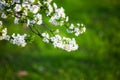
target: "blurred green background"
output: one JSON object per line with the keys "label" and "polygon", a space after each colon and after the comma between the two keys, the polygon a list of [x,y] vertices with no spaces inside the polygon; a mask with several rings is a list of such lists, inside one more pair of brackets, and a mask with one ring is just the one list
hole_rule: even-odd
{"label": "blurred green background", "polygon": [[[34,42],[30,44],[29,44],[24,48],[19,47],[15,45],[13,45],[6,41],[0,41],[0,80],[119,80],[120,78],[120,25],[120,0],[53,0],[60,6],[58,7],[63,6],[65,9],[66,14],[70,17],[70,21],[75,23],[76,22],[81,22],[85,24],[87,29],[86,33],[83,34],[76,38],[77,42],[80,46],[79,50],[74,52],[69,52],[69,53],[60,49],[57,49],[53,47],[53,46],[49,44],[45,44],[39,37],[36,37]],[[23,28],[21,30],[21,25],[14,25],[8,20],[4,20],[4,24],[8,27],[9,34],[12,34],[12,32],[24,32],[24,31],[28,32],[30,31]],[[24,71],[26,76],[24,76],[24,72],[23,72],[23,76],[19,73],[23,71]]]}

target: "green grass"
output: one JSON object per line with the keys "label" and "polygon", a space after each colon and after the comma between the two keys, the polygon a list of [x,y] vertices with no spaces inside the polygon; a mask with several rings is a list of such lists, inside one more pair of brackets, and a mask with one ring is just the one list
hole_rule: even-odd
{"label": "green grass", "polygon": [[[27,79],[34,80],[54,80],[79,80],[83,79],[88,80],[102,80],[100,79],[107,80],[118,80],[119,75],[119,71],[118,71],[120,66],[118,66],[118,65],[115,61],[107,59],[102,60],[98,60],[98,59],[93,57],[83,58],[79,58],[74,56],[68,55],[62,54],[64,55],[57,55],[49,56],[41,55],[37,53],[31,54],[23,54],[19,53],[17,54],[10,54],[5,58],[1,60],[0,72],[1,80],[29,80]],[[20,70],[24,70],[28,71],[29,75],[25,77],[17,77],[15,74]]]}
{"label": "green grass", "polygon": [[[79,50],[74,52],[69,52],[69,53],[60,49],[55,49],[52,45],[43,43],[41,39],[38,36],[32,44],[28,44],[25,48],[18,47],[9,43],[5,41],[0,41],[0,80],[119,80],[120,76],[120,62],[119,64],[120,56],[120,5],[120,1],[116,0],[91,0],[93,1],[87,0],[53,0],[55,1],[60,5],[58,6],[63,6],[65,9],[66,13],[70,16],[71,22],[78,22],[78,21],[82,22],[86,25],[87,29],[87,32],[76,39],[80,46]],[[10,24],[12,22],[7,22],[6,27],[7,25],[9,29],[9,33],[18,31],[23,32],[22,30],[19,30],[19,26],[14,26]],[[28,71],[28,75],[23,77],[19,77],[15,74],[22,70]],[[15,28],[13,30],[13,27],[17,27]]]}

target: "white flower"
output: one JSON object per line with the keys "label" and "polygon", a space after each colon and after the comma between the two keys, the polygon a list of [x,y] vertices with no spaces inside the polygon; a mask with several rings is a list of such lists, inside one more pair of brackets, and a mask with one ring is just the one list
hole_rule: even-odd
{"label": "white flower", "polygon": [[56,35],[53,37],[51,37],[51,40],[54,46],[55,47],[62,48],[63,44],[62,46],[62,39],[60,35]]}
{"label": "white flower", "polygon": [[27,23],[27,27],[31,24],[30,20],[28,18]]}
{"label": "white flower", "polygon": [[64,45],[64,49],[68,51],[68,52],[73,51],[78,49],[78,44],[77,46],[76,42],[74,38],[70,39],[71,38],[65,38],[63,39],[69,42],[65,44]]}
{"label": "white flower", "polygon": [[58,28],[57,30],[56,28],[55,33],[59,33],[60,32]]}
{"label": "white flower", "polygon": [[40,7],[41,6],[36,5],[32,5],[30,9],[31,12],[35,14],[39,11]]}
{"label": "white flower", "polygon": [[16,12],[20,12],[22,8],[20,4],[16,4],[14,8],[14,9]]}
{"label": "white flower", "polygon": [[55,12],[54,17],[56,17],[56,19],[65,18],[65,15],[64,10],[61,6],[61,8],[55,9]]}
{"label": "white flower", "polygon": [[23,10],[23,15],[26,16],[28,15],[28,10]]}
{"label": "white flower", "polygon": [[46,10],[47,16],[51,15],[51,14],[53,11],[53,7],[49,4],[47,4],[48,10],[47,12]]}
{"label": "white flower", "polygon": [[15,17],[14,22],[16,24],[18,24],[19,18]]}
{"label": "white flower", "polygon": [[86,27],[84,27],[82,29],[84,33],[86,31]]}
{"label": "white flower", "polygon": [[60,17],[65,18],[65,15],[63,7],[57,9],[55,9],[56,15],[58,15]]}
{"label": "white flower", "polygon": [[51,0],[47,0],[48,3],[51,3],[53,1]]}
{"label": "white flower", "polygon": [[1,18],[2,18],[6,19],[7,17],[7,16],[4,12],[1,14]]}
{"label": "white flower", "polygon": [[34,0],[29,0],[29,2],[34,3],[36,1]]}
{"label": "white flower", "polygon": [[71,24],[69,28],[70,29],[74,29],[74,24]]}
{"label": "white flower", "polygon": [[48,38],[49,40],[49,34],[47,33],[43,33],[41,34],[44,38]]}
{"label": "white flower", "polygon": [[80,32],[79,28],[75,28],[74,31],[76,36],[79,36]]}
{"label": "white flower", "polygon": [[46,12],[47,16],[51,15],[52,11],[53,13],[53,8],[50,3],[51,3],[52,0],[48,0],[46,1],[44,0],[43,3],[43,4],[47,6],[47,8]]}
{"label": "white flower", "polygon": [[49,39],[45,38],[43,38],[43,42],[49,43]]}
{"label": "white flower", "polygon": [[31,26],[29,25],[34,25],[36,21],[34,20],[29,20],[28,18],[27,23],[27,27]]}
{"label": "white flower", "polygon": [[7,28],[4,28],[2,31],[2,35],[4,36],[7,35]]}
{"label": "white flower", "polygon": [[54,25],[58,25],[58,22],[56,21],[54,16],[52,16],[49,21],[51,23]]}
{"label": "white flower", "polygon": [[0,1],[0,13],[3,11],[5,3],[5,1]]}
{"label": "white flower", "polygon": [[44,0],[43,1],[43,3],[45,4],[49,4],[53,1],[51,0],[46,0],[48,1]]}
{"label": "white flower", "polygon": [[51,40],[54,46],[55,47],[63,49],[69,52],[69,51],[73,51],[78,49],[78,45],[76,43],[75,39],[73,37],[72,39],[64,37],[63,38],[59,35],[56,35],[52,37],[51,36]]}
{"label": "white flower", "polygon": [[20,3],[20,0],[12,0],[14,5],[14,3]]}
{"label": "white flower", "polygon": [[30,9],[31,7],[29,3],[22,3],[22,7],[24,7],[24,9]]}
{"label": "white flower", "polygon": [[80,32],[81,34],[85,32],[86,30],[86,28],[84,27],[82,28],[81,28]]}
{"label": "white flower", "polygon": [[84,24],[81,24],[81,26],[84,26]]}
{"label": "white flower", "polygon": [[80,23],[77,23],[77,26],[80,27]]}
{"label": "white flower", "polygon": [[73,33],[73,30],[69,29],[65,30],[69,33]]}
{"label": "white flower", "polygon": [[10,36],[8,35],[6,35],[5,37],[4,35],[4,39],[9,41],[10,40]]}
{"label": "white flower", "polygon": [[9,34],[8,36],[7,33],[7,28],[4,28],[2,31],[2,35],[0,36],[0,40],[9,40],[10,38]]}
{"label": "white flower", "polygon": [[0,21],[0,29],[3,24],[2,21]]}
{"label": "white flower", "polygon": [[49,34],[47,33],[43,33],[41,34],[43,38],[43,42],[49,43]]}
{"label": "white flower", "polygon": [[69,17],[67,16],[65,21],[68,22],[69,21]]}
{"label": "white flower", "polygon": [[42,23],[42,20],[40,20],[36,23],[39,25],[43,24]]}
{"label": "white flower", "polygon": [[30,1],[28,0],[22,0],[24,4],[25,3],[28,3]]}
{"label": "white flower", "polygon": [[10,40],[12,44],[15,44],[22,47],[25,47],[26,44],[25,37],[28,35],[24,34],[24,35],[17,34],[17,37],[13,32],[12,38],[14,38]]}
{"label": "white flower", "polygon": [[34,15],[34,19],[38,25],[41,25],[42,23],[42,14],[41,14],[37,13],[39,14]]}
{"label": "white flower", "polygon": [[[74,26],[74,24],[71,24],[70,27],[67,30],[68,33],[74,33],[75,34],[75,36],[78,36],[86,31],[86,28],[85,27],[83,27],[84,25],[83,24],[77,23],[77,27]],[[83,28],[80,28],[81,25]],[[80,28],[80,29],[79,28]]]}
{"label": "white flower", "polygon": [[58,4],[54,3],[53,4],[54,9],[57,9],[57,5]]}
{"label": "white flower", "polygon": [[54,9],[55,14],[54,12],[53,17],[52,15],[49,21],[51,23],[53,23],[51,24],[58,26],[56,25],[62,26],[64,23],[64,19],[63,21],[59,19],[64,18],[65,20],[65,15],[64,10],[61,6],[61,8],[57,8],[57,6],[54,2],[53,5],[53,6],[55,10]]}

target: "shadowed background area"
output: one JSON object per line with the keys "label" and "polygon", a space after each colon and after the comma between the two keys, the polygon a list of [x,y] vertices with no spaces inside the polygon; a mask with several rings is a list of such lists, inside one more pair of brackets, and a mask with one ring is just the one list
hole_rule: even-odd
{"label": "shadowed background area", "polygon": [[[29,43],[26,47],[22,48],[15,45],[13,45],[6,41],[0,41],[0,80],[119,80],[120,76],[120,62],[119,64],[120,57],[120,1],[118,0],[53,0],[58,4],[59,8],[62,5],[65,9],[66,14],[70,17],[70,22],[76,23],[77,22],[81,22],[85,24],[87,29],[87,30],[84,34],[79,36],[80,37],[76,37],[77,42],[80,46],[78,50],[73,52],[69,52],[69,53],[60,49],[58,49],[54,48],[51,44],[47,44],[42,41],[39,37],[35,37],[35,41],[33,43]],[[24,32],[28,33],[30,31],[20,27],[22,27],[22,25],[14,25],[12,21],[10,22],[11,18],[10,20],[4,20],[4,22],[5,26],[9,28],[8,29],[9,34],[12,34],[12,32]]]}

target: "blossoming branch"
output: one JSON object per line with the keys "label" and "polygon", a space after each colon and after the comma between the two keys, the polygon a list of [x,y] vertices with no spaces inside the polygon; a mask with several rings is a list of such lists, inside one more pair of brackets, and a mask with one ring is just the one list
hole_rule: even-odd
{"label": "blossoming branch", "polygon": [[[75,34],[73,35],[78,36],[86,31],[84,24],[78,23],[74,24],[69,22],[69,17],[65,14],[63,6],[59,8],[56,3],[51,0],[1,0],[0,3],[0,12],[1,18],[6,19],[9,17],[13,17],[14,19],[14,24],[20,24],[18,23],[26,24],[27,28],[28,28],[35,34],[39,36],[43,39],[44,42],[48,43],[52,43],[54,47],[63,49],[64,50],[69,51],[73,51],[78,49],[78,44],[76,42],[75,38],[68,38],[60,35],[60,31],[61,32],[58,26],[65,28],[67,33],[71,34]],[[0,21],[0,31],[1,35],[0,36],[0,40],[5,40],[9,41],[13,44],[24,47],[27,43],[26,39],[28,35],[27,34],[23,34],[23,35],[13,33],[11,36],[7,34],[7,28],[5,28],[3,23],[1,19]],[[47,25],[44,20],[44,16],[48,18],[48,22],[52,25],[56,27],[58,28],[54,30],[52,30],[54,29],[48,26]],[[42,26],[46,27],[47,30],[42,30],[44,31],[37,30],[40,29],[35,27],[39,27],[44,27]]]}

